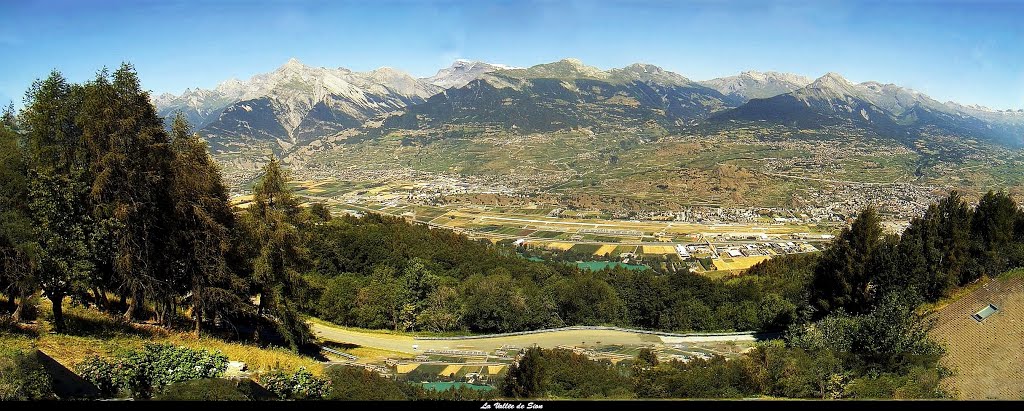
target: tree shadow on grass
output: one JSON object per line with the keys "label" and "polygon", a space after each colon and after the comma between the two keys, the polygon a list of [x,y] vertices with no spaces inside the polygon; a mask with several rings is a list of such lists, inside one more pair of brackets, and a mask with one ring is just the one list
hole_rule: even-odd
{"label": "tree shadow on grass", "polygon": [[84,379],[49,356],[41,351],[36,350],[36,357],[40,363],[53,380],[53,387],[54,393],[61,399],[90,399],[99,397],[100,393],[99,389],[92,383]]}
{"label": "tree shadow on grass", "polygon": [[[167,331],[159,327],[127,322],[118,316],[116,317],[99,311],[75,307],[67,310],[64,316],[65,322],[65,329],[63,334],[77,336],[84,336],[104,338],[109,338],[123,336],[154,337],[167,335]],[[52,317],[47,318],[52,321]]]}
{"label": "tree shadow on grass", "polygon": [[19,323],[8,316],[4,316],[0,315],[0,334],[18,335],[31,338],[35,338],[39,336],[38,324]]}

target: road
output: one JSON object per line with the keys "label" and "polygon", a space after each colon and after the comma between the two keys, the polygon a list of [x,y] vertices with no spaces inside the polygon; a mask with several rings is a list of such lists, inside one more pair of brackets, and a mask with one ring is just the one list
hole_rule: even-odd
{"label": "road", "polygon": [[576,346],[619,345],[636,345],[698,343],[737,341],[753,342],[757,339],[753,332],[729,335],[706,335],[664,336],[615,330],[561,330],[522,335],[481,336],[469,339],[449,340],[430,340],[416,339],[410,336],[383,334],[355,331],[311,322],[311,328],[316,336],[324,340],[392,351],[414,354],[429,350],[476,350],[489,352],[504,346],[527,347],[535,345],[545,348],[553,348],[561,345]]}

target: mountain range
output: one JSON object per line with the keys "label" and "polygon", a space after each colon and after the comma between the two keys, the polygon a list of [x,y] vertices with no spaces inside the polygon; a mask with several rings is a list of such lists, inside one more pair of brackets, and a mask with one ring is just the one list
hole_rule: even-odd
{"label": "mountain range", "polygon": [[1024,145],[1024,110],[1005,111],[938,101],[916,91],[895,85],[875,82],[853,83],[833,72],[816,79],[785,73],[746,71],[734,76],[698,82],[650,64],[636,64],[604,71],[572,58],[525,68],[461,60],[429,77],[418,78],[388,67],[361,73],[342,68],[309,67],[293,58],[273,72],[257,75],[245,81],[231,79],[211,90],[190,88],[180,95],[163,94],[153,98],[160,114],[168,118],[180,110],[207,139],[215,152],[231,152],[259,143],[280,151],[344,133],[376,135],[393,132],[430,132],[462,129],[497,130],[519,133],[549,132],[559,130],[624,131],[658,127],[672,132],[692,127],[734,127],[738,124],[771,124],[805,129],[832,126],[851,127],[909,143],[923,133],[952,135],[1016,146]]}

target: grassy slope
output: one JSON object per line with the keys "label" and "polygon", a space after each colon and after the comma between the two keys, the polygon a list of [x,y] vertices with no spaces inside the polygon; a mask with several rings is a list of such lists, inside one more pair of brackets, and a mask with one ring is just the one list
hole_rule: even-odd
{"label": "grassy slope", "polygon": [[[1024,268],[1005,273],[996,279],[980,281],[941,305],[933,314],[937,326],[930,332],[933,337],[945,345],[947,351],[942,363],[954,371],[954,375],[944,381],[962,399],[1024,399],[1024,356],[1020,355],[1024,341]],[[999,307],[1000,311],[979,324],[969,316],[990,302]]]}
{"label": "grassy slope", "polygon": [[72,371],[80,361],[92,355],[111,356],[133,349],[141,348],[145,343],[167,343],[208,350],[219,350],[228,356],[230,360],[245,362],[250,370],[256,372],[267,371],[279,366],[283,370],[292,372],[302,366],[319,376],[323,367],[314,359],[294,353],[284,348],[264,348],[226,341],[206,336],[198,338],[191,333],[166,330],[158,327],[141,324],[123,324],[98,311],[76,307],[65,308],[69,331],[65,334],[51,334],[50,305],[44,302],[40,307],[40,317],[36,324],[30,326],[27,332],[17,333],[0,331],[0,346],[22,349],[39,349]]}

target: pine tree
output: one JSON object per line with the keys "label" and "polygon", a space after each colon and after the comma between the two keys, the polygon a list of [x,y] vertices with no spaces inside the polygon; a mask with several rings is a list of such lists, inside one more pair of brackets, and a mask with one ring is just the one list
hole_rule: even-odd
{"label": "pine tree", "polygon": [[171,192],[174,200],[174,219],[173,242],[176,292],[188,296],[194,322],[194,330],[197,336],[205,316],[228,317],[244,309],[245,301],[238,297],[241,293],[236,290],[240,282],[227,266],[227,256],[229,252],[231,231],[234,227],[234,216],[228,201],[228,195],[218,167],[209,154],[207,145],[191,128],[184,116],[179,113],[173,121],[171,149],[173,153],[173,175]]}
{"label": "pine tree", "polygon": [[0,124],[0,193],[4,193],[0,198],[0,292],[9,296],[12,303],[17,299],[17,308],[14,313],[15,322],[20,319],[25,310],[27,297],[36,291],[33,269],[37,262],[35,258],[37,254],[38,246],[35,242],[28,207],[28,170],[20,143],[13,107],[8,107],[3,114],[3,120]]}
{"label": "pine tree", "polygon": [[93,227],[88,208],[85,155],[86,151],[74,118],[81,103],[82,91],[80,87],[69,85],[56,70],[47,79],[35,82],[26,96],[27,103],[19,125],[26,130],[26,157],[29,177],[28,192],[28,214],[33,226],[35,239],[38,245],[36,279],[45,296],[52,301],[55,328],[59,333],[64,329],[62,301],[65,297],[80,291],[92,268],[89,240]]}
{"label": "pine tree", "polygon": [[878,264],[876,260],[879,249],[884,240],[880,220],[877,213],[873,207],[868,207],[860,213],[849,228],[845,228],[827,249],[823,251],[821,259],[815,271],[815,277],[813,281],[814,303],[822,314],[841,308],[854,313],[862,312],[870,307],[869,303],[872,297],[873,288],[879,284],[872,282]]}
{"label": "pine tree", "polygon": [[304,261],[306,252],[301,243],[295,219],[299,212],[299,205],[287,186],[287,178],[278,161],[273,159],[265,166],[263,175],[254,188],[254,199],[243,217],[248,242],[253,246],[249,252],[252,274],[249,283],[252,291],[260,296],[256,311],[260,317],[269,316],[274,320],[279,332],[294,349],[309,340],[309,329],[298,315],[298,305],[294,299],[299,296],[304,283],[297,269]]}
{"label": "pine tree", "polygon": [[29,195],[30,201],[29,205],[32,221],[41,250],[39,269],[36,277],[45,295],[52,304],[55,331],[62,332],[64,328],[62,303],[64,298],[81,292],[86,284],[93,268],[88,239],[92,221],[88,215],[87,202],[87,187],[81,180],[82,169],[74,169],[69,174],[33,174]]}
{"label": "pine tree", "polygon": [[545,368],[543,353],[541,349],[537,347],[528,348],[517,363],[510,366],[505,379],[503,380],[501,389],[503,394],[508,397],[525,398],[536,398],[542,395],[545,387],[544,377],[545,375]]}
{"label": "pine tree", "polygon": [[969,256],[971,211],[958,193],[953,191],[941,201],[930,206],[923,216],[913,219],[902,235],[898,249],[900,270],[905,270],[905,276],[892,284],[891,288],[912,288],[922,295],[927,301],[934,301],[940,298],[964,276],[964,272]]}
{"label": "pine tree", "polygon": [[112,81],[106,81],[102,71],[97,79],[87,85],[86,102],[79,118],[89,144],[93,175],[91,190],[94,216],[103,228],[104,239],[99,242],[107,244],[111,251],[108,263],[123,292],[132,298],[125,314],[126,319],[133,319],[146,297],[158,298],[158,317],[169,310],[173,294],[171,277],[170,242],[163,239],[163,233],[169,232],[172,203],[169,192],[171,156],[162,120],[157,115],[147,93],[142,90],[132,65],[124,64],[113,73]]}
{"label": "pine tree", "polygon": [[971,219],[971,236],[974,241],[972,248],[975,262],[971,271],[960,283],[964,284],[982,276],[995,276],[1008,268],[1007,249],[1014,239],[1014,231],[1019,212],[1016,202],[1006,193],[989,191],[980,199]]}

